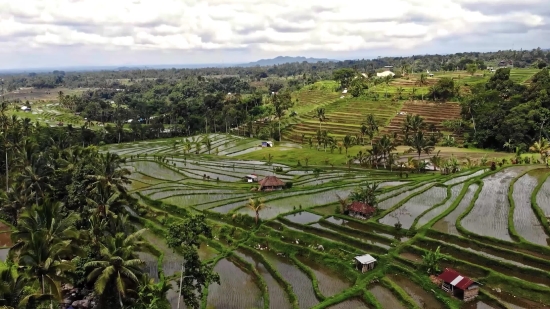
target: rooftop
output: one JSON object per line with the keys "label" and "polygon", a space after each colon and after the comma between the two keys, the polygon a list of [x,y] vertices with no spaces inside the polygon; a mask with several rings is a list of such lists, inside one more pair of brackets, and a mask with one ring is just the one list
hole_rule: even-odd
{"label": "rooftop", "polygon": [[360,263],[363,264],[369,264],[377,261],[376,260],[376,259],[370,255],[368,254],[367,254],[360,256],[356,256],[355,259],[356,260]]}
{"label": "rooftop", "polygon": [[271,187],[284,186],[285,184],[285,183],[275,176],[266,176],[265,178],[260,181],[259,180],[259,185],[263,187]]}
{"label": "rooftop", "polygon": [[447,283],[451,284],[453,286],[462,290],[466,289],[470,286],[475,283],[474,281],[467,277],[465,277],[461,275],[456,271],[450,268],[446,268],[443,273],[442,273],[437,277]]}
{"label": "rooftop", "polygon": [[376,208],[358,201],[354,201],[348,208],[349,211],[352,211],[358,213],[368,214],[372,214],[376,212]]}

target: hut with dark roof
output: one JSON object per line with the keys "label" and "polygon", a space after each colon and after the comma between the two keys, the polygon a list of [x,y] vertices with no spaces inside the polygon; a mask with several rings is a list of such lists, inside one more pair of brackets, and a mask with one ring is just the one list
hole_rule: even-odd
{"label": "hut with dark roof", "polygon": [[285,183],[275,176],[266,176],[265,178],[260,181],[259,182],[259,190],[262,191],[267,191],[282,190],[285,185]]}
{"label": "hut with dark roof", "polygon": [[450,268],[446,268],[437,278],[441,281],[441,288],[445,291],[451,294],[459,299],[467,302],[472,300],[476,298],[479,292],[479,283],[476,282],[467,277],[461,275],[456,271]]}
{"label": "hut with dark roof", "polygon": [[347,209],[349,217],[350,216],[366,219],[369,218],[376,213],[376,208],[366,204],[358,201],[354,201],[349,205]]}

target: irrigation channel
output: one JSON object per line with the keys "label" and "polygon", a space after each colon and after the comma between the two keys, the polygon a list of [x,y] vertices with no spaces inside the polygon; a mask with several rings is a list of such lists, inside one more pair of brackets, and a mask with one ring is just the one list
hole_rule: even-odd
{"label": "irrigation channel", "polygon": [[[179,220],[191,214],[204,213],[215,237],[204,241],[199,250],[202,261],[210,264],[220,277],[220,283],[205,287],[201,308],[232,309],[242,308],[287,309],[325,308],[338,309],[371,308],[440,308],[463,309],[550,308],[550,250],[548,243],[550,228],[545,216],[550,214],[550,171],[540,165],[505,165],[492,171],[487,167],[473,167],[448,176],[437,172],[411,173],[405,177],[398,172],[331,166],[313,167],[277,164],[245,159],[248,154],[262,151],[257,140],[222,134],[210,134],[211,148],[201,145],[190,154],[171,140],[109,146],[102,150],[117,152],[127,158],[126,166],[132,171],[129,192],[139,200],[139,209],[128,209],[135,216],[142,214],[141,221],[159,227],[145,234],[145,239],[155,245],[165,256],[160,266],[156,256],[143,252],[139,256],[146,262],[145,270],[156,279],[160,270],[167,276],[177,275],[183,258],[165,245],[163,231],[166,219]],[[473,302],[465,303],[447,293],[432,282],[423,264],[423,256],[439,247],[443,258],[439,266],[451,268],[481,284],[480,294]],[[377,212],[367,220],[343,214],[339,198],[348,198],[355,189],[366,181],[379,183]],[[284,189],[269,192],[257,191],[258,184],[243,181],[250,173],[259,177],[275,176],[285,185]],[[370,254],[377,260],[374,269],[363,274],[355,268],[354,256]],[[246,206],[251,198],[260,198],[266,207],[259,212],[260,223],[256,225],[253,210]],[[177,301],[177,284],[167,295],[173,306]],[[0,231],[0,259],[5,245]],[[287,142],[282,148],[301,147]]]}

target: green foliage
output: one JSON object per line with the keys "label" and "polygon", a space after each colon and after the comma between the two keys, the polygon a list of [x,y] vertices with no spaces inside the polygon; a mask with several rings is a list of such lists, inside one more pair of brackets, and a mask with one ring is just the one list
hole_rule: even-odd
{"label": "green foliage", "polygon": [[435,251],[429,251],[422,257],[423,261],[423,265],[426,270],[427,274],[438,274],[441,270],[440,266],[441,262],[444,258],[442,254],[440,252],[440,247],[439,245]]}

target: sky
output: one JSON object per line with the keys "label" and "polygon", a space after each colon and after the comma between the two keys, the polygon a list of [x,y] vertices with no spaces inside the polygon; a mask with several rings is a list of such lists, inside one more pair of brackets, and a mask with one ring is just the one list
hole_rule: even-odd
{"label": "sky", "polygon": [[0,69],[88,66],[102,66],[241,63],[279,56],[300,56],[339,59],[367,59],[382,56],[405,56],[417,54],[443,54],[471,51],[490,51],[513,49],[549,48],[550,42],[550,6],[547,0],[350,0],[343,1],[327,0],[16,0],[0,0]]}

